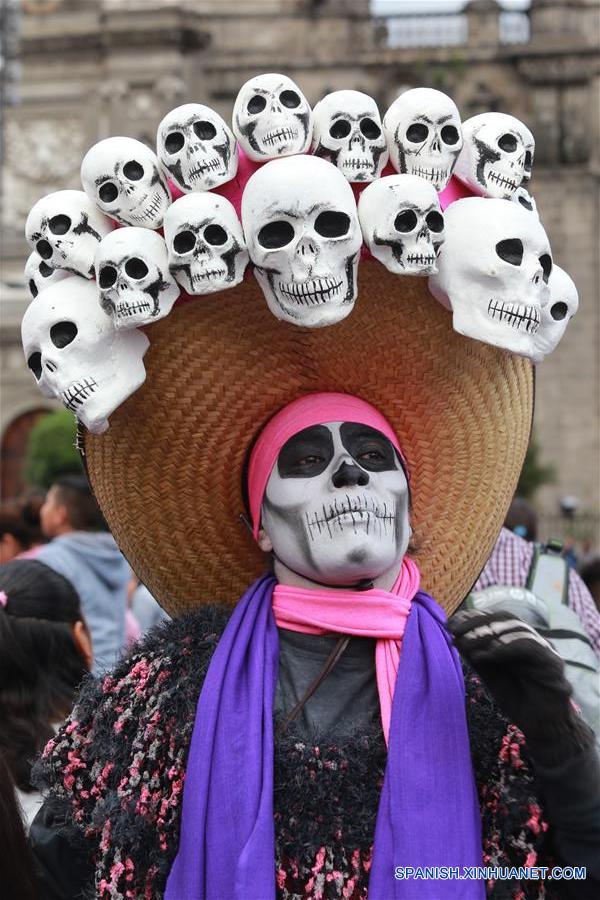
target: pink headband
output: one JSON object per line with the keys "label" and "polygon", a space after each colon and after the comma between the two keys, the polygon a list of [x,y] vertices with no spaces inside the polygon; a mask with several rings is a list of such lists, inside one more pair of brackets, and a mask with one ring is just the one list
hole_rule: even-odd
{"label": "pink headband", "polygon": [[379,431],[389,439],[404,461],[397,437],[389,422],[373,406],[357,397],[341,393],[313,393],[294,400],[277,413],[267,424],[256,441],[251,454],[248,469],[248,496],[254,537],[257,538],[260,525],[260,512],[267,483],[281,448],[292,436],[310,426],[332,422],[352,422],[367,425]]}

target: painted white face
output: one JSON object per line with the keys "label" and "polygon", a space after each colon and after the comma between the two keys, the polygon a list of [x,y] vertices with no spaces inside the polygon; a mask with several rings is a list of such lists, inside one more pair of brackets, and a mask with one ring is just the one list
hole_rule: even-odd
{"label": "painted white face", "polygon": [[155,229],[162,226],[164,215],[171,201],[171,196],[157,157],[144,143],[128,137],[112,137],[103,140],[92,146],[83,159],[81,167],[81,180],[86,194],[104,213],[122,224]]}
{"label": "painted white face", "polygon": [[429,183],[418,177],[410,175],[394,175],[379,179],[368,186],[360,196],[358,210],[364,239],[371,253],[390,271],[397,274],[428,275],[437,272],[437,257],[445,237],[444,220],[435,188]]}
{"label": "painted white face", "polygon": [[241,224],[233,206],[228,200],[215,194],[189,194],[176,200],[169,209],[165,218],[164,229],[171,273],[188,294],[197,295],[208,294],[234,287],[241,282],[249,259]]}
{"label": "painted white face", "polygon": [[463,142],[459,111],[451,98],[439,91],[428,88],[415,88],[402,93],[390,106],[384,117],[383,124],[390,153],[391,163],[398,172],[416,175],[430,182],[439,193],[447,186]]}
{"label": "painted white face", "polygon": [[25,357],[35,379],[45,396],[53,396],[61,400],[92,433],[101,433],[108,428],[108,418],[114,410],[141,386],[145,379],[143,356],[149,345],[147,337],[135,328],[121,333],[115,329],[111,318],[99,307],[96,283],[74,276],[49,287],[28,306],[22,321],[22,340]]}
{"label": "painted white face", "polygon": [[313,110],[314,119],[312,149],[314,154],[333,163],[350,182],[370,182],[379,177],[389,159],[389,155],[379,111],[373,98],[361,92],[352,90],[341,90],[326,95]]}
{"label": "painted white face", "polygon": [[184,193],[195,191],[205,191],[230,181],[237,174],[238,162],[237,146],[232,132],[218,113],[206,106],[192,103],[180,106],[167,114],[158,126],[157,137],[157,154],[165,172]]}
{"label": "painted white face", "polygon": [[407,480],[393,445],[383,434],[365,425],[339,422],[310,427],[291,438],[281,450],[268,482],[262,507],[262,526],[272,543],[275,556],[291,570],[316,582],[334,585],[346,585],[380,576],[400,562],[407,549],[410,536],[409,515],[409,493]]}
{"label": "painted white face", "polygon": [[268,163],[252,175],[247,184],[242,198],[242,222],[251,259],[255,265],[254,273],[262,289],[271,313],[284,321],[307,327],[321,327],[340,321],[351,312],[357,295],[356,278],[362,238],[354,196],[349,184],[337,168],[323,160],[312,156],[298,156]]}
{"label": "painted white face", "polygon": [[554,264],[549,281],[550,300],[542,309],[540,328],[535,336],[533,362],[538,363],[554,350],[562,338],[570,319],[577,313],[579,305],[578,291],[572,279],[563,269]]}
{"label": "painted white face", "polygon": [[252,78],[241,87],[235,102],[233,112],[233,131],[241,147],[250,159],[259,162],[280,157],[307,152],[311,144],[313,120],[311,109],[307,100],[298,87],[289,77],[279,74],[264,74]]}
{"label": "painted white face", "polygon": [[455,168],[455,175],[465,184],[481,196],[502,199],[511,199],[522,183],[530,178],[531,174],[535,144],[532,132],[521,122],[512,116],[492,111],[475,116],[462,123],[464,143]]}
{"label": "painted white face", "polygon": [[125,227],[110,233],[99,245],[96,256],[95,265],[100,296],[100,303],[105,312],[113,318],[115,329],[128,328],[149,324],[162,318],[169,313],[179,294],[179,288],[169,272],[166,244],[158,233],[143,228]]}
{"label": "painted white face", "polygon": [[43,290],[51,284],[69,277],[70,273],[64,270],[50,268],[47,264],[37,252],[33,251],[28,258],[24,270],[25,282],[33,298],[34,298]]}
{"label": "painted white face", "polygon": [[113,229],[113,223],[99,211],[83,191],[69,190],[61,190],[47,195],[39,200],[32,208],[27,218],[25,229],[26,238],[31,248],[37,252],[50,269],[60,269],[89,278],[94,277],[93,265],[95,252],[99,241]]}
{"label": "painted white face", "polygon": [[430,277],[429,286],[435,297],[452,308],[454,329],[464,335],[529,358],[534,358],[536,336],[540,327],[542,310],[549,300],[548,282],[552,268],[551,250],[546,233],[537,218],[519,205],[508,201],[471,197],[454,202],[445,210],[446,238],[438,258],[438,274]]}

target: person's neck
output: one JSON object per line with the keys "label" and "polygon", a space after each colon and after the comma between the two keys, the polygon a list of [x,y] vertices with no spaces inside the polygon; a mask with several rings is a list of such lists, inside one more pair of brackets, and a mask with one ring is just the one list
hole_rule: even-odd
{"label": "person's neck", "polygon": [[72,533],[77,529],[75,529],[69,525],[63,525],[57,527],[51,537],[51,539]]}
{"label": "person's neck", "polygon": [[349,579],[346,583],[330,584],[314,581],[290,569],[280,559],[274,558],[274,574],[279,584],[315,590],[324,589],[338,590],[345,589],[357,590],[372,588],[389,591],[397,580],[402,564],[402,559],[384,573],[371,579],[366,578],[353,580]]}

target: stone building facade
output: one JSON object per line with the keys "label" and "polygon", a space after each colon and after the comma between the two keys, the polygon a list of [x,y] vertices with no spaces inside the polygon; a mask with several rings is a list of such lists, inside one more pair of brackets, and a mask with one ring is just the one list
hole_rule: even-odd
{"label": "stone building facade", "polygon": [[544,462],[555,464],[558,480],[538,497],[543,508],[553,512],[561,495],[577,496],[581,509],[600,510],[600,328],[598,239],[600,232],[600,0],[532,0],[530,12],[519,20],[502,13],[494,0],[473,0],[462,14],[441,17],[421,15],[392,19],[374,18],[368,0],[21,0],[17,81],[11,89],[17,100],[5,110],[2,239],[2,397],[0,417],[3,445],[44,402],[32,383],[20,351],[18,324],[27,300],[21,272],[27,251],[22,235],[26,211],[40,195],[64,187],[78,187],[78,168],[85,149],[104,136],[126,134],[153,144],[158,121],[172,107],[195,99],[207,103],[229,119],[236,92],[245,80],[261,71],[283,71],[298,81],[312,103],[331,90],[352,86],[375,97],[383,111],[404,87],[430,85],[451,94],[465,117],[491,109],[508,111],[528,123],[537,138],[532,190],[552,244],[555,260],[573,276],[580,290],[580,310],[557,351],[538,368],[535,430]]}

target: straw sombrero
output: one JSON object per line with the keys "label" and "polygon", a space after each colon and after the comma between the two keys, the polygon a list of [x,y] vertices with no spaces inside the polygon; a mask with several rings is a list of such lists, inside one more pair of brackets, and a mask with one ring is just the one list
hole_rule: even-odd
{"label": "straw sombrero", "polygon": [[147,378],[144,386],[111,416],[110,430],[101,435],[84,434],[83,447],[90,481],[109,526],[133,569],[167,611],[174,615],[208,602],[234,604],[254,578],[265,570],[265,561],[240,516],[244,511],[241,475],[248,447],[268,418],[297,396],[314,391],[339,391],[358,395],[378,408],[395,428],[408,463],[413,500],[412,523],[423,586],[449,613],[458,605],[473,584],[490,553],[515,490],[529,438],[533,409],[533,370],[529,361],[454,333],[450,314],[428,292],[425,279],[395,276],[374,262],[362,262],[359,272],[359,298],[352,314],[339,324],[321,329],[301,329],[273,318],[253,278],[227,292],[178,304],[168,317],[145,329],[152,343],[145,359]]}

